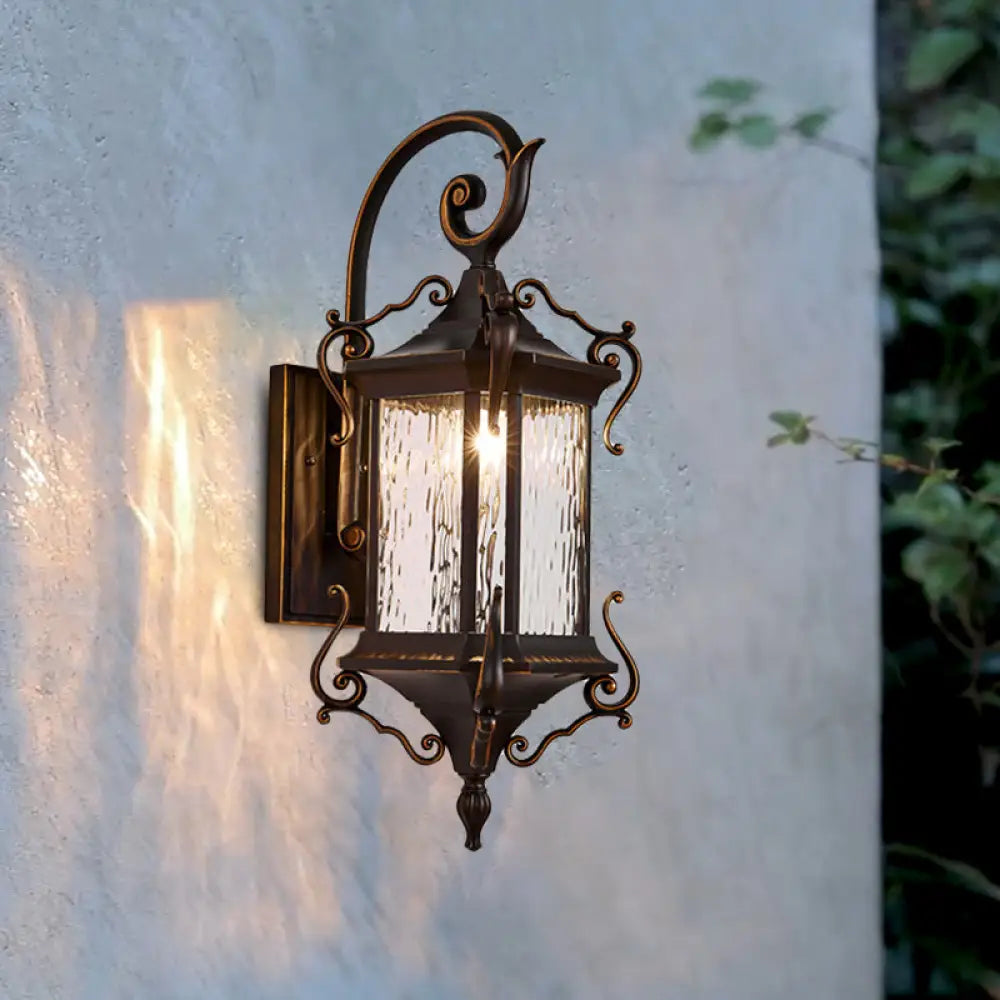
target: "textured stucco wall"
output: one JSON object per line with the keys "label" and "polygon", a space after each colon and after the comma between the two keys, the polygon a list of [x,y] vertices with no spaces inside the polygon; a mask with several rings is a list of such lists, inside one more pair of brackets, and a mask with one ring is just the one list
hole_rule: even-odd
{"label": "textured stucco wall", "polygon": [[[422,998],[429,1000],[640,997],[679,1000],[865,1000],[878,994],[876,496],[870,469],[839,467],[819,450],[766,451],[766,412],[779,405],[808,407],[838,432],[869,438],[877,427],[876,265],[870,176],[850,159],[790,144],[763,155],[732,149],[698,159],[685,149],[697,85],[720,71],[763,77],[779,110],[835,104],[837,139],[867,149],[873,134],[869,0],[545,0],[484,3],[321,0],[0,0],[0,716],[0,995],[11,1000]],[[526,137],[545,135],[525,224],[500,261],[509,280],[534,273],[595,323],[637,322],[647,373],[618,427],[624,458],[595,450],[595,597],[619,585],[628,595],[616,618],[644,673],[632,730],[595,722],[552,752],[535,774],[499,767],[483,852],[465,852],[453,807],[459,783],[447,766],[419,770],[357,718],[318,727],[306,671],[322,632],[262,624],[263,406],[269,364],[310,359],[327,307],[341,304],[349,229],[368,178],[392,145],[423,120],[464,106],[498,111]],[[462,267],[436,228],[437,195],[452,174],[479,168],[495,191],[499,170],[486,139],[462,136],[429,150],[400,178],[376,235],[369,303],[398,300],[421,274]],[[392,693],[372,690],[374,710],[420,733],[417,712]],[[531,735],[578,714],[578,691],[557,697],[527,729]],[[379,327],[380,346],[395,346],[420,318],[411,313]],[[546,319],[546,332],[582,352],[582,334]]]}

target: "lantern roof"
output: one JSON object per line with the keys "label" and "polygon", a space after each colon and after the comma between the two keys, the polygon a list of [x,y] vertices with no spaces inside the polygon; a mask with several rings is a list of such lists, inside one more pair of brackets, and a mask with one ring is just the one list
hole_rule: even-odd
{"label": "lantern roof", "polygon": [[[484,335],[484,297],[509,292],[503,276],[497,267],[470,267],[464,273],[454,294],[443,309],[423,331],[383,356],[392,357],[460,350],[489,352]],[[517,336],[514,348],[515,353],[528,353],[568,359],[573,357],[541,334],[515,303],[512,311],[517,321]]]}
{"label": "lantern roof", "polygon": [[489,385],[490,353],[486,332],[487,301],[495,301],[498,295],[507,295],[510,306],[508,313],[514,325],[510,369],[504,390],[569,400],[594,406],[604,389],[620,380],[621,374],[615,367],[594,364],[575,358],[540,333],[511,296],[501,272],[494,266],[472,266],[465,271],[456,290],[439,315],[432,320],[425,329],[396,348],[381,355],[345,360],[345,376],[368,398],[398,397],[457,391],[486,391]]}

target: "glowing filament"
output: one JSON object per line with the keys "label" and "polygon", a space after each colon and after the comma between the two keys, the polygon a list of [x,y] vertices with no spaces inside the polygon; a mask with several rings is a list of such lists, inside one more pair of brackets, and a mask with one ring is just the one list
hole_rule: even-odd
{"label": "glowing filament", "polygon": [[490,431],[484,419],[475,438],[475,447],[483,464],[492,467],[498,467],[501,463],[505,453],[505,441],[502,434]]}

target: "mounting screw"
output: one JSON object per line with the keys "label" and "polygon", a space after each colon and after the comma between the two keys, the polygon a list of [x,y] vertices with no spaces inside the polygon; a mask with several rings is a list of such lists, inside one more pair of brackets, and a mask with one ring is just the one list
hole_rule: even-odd
{"label": "mounting screw", "polygon": [[314,456],[307,456],[304,463],[308,466],[315,466],[317,462],[317,458]]}

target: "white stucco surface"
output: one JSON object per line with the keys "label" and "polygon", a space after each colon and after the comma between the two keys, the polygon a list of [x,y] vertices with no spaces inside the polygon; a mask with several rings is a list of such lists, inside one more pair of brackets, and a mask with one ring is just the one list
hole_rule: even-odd
{"label": "white stucco surface", "polygon": [[[863,150],[873,143],[872,6],[864,0],[601,0],[505,0],[495,3],[310,0],[0,0],[0,997],[31,1000],[528,1000],[872,1000],[879,995],[877,562],[876,491],[870,468],[838,466],[822,449],[765,450],[770,409],[808,407],[833,432],[871,438],[877,429],[876,249],[870,175],[850,159],[789,142],[763,154],[732,148],[699,158],[685,148],[700,84],[720,72],[761,77],[779,113],[827,103],[839,108],[832,135]],[[307,667],[323,632],[262,623],[264,408],[269,364],[310,361],[328,307],[342,305],[345,256],[355,211],[371,174],[395,143],[424,120],[465,106],[500,112],[527,138],[544,135],[525,224],[499,260],[509,282],[530,273],[596,324],[634,320],[646,368],[639,392],[616,426],[624,457],[594,451],[594,596],[625,590],[616,619],[643,672],[631,730],[596,721],[555,747],[534,773],[499,765],[482,852],[465,852],[454,804],[460,783],[446,764],[423,770],[356,717],[317,726]],[[398,302],[424,273],[459,275],[462,263],[437,229],[437,196],[454,173],[481,171],[497,206],[500,169],[485,138],[460,136],[426,151],[394,188],[375,238],[368,303]],[[393,693],[372,688],[372,710],[420,735],[418,713]],[[579,691],[557,697],[527,728],[534,736],[579,714]],[[395,346],[430,314],[395,316],[377,329],[380,349]],[[585,337],[537,308],[544,332],[582,355]]]}

